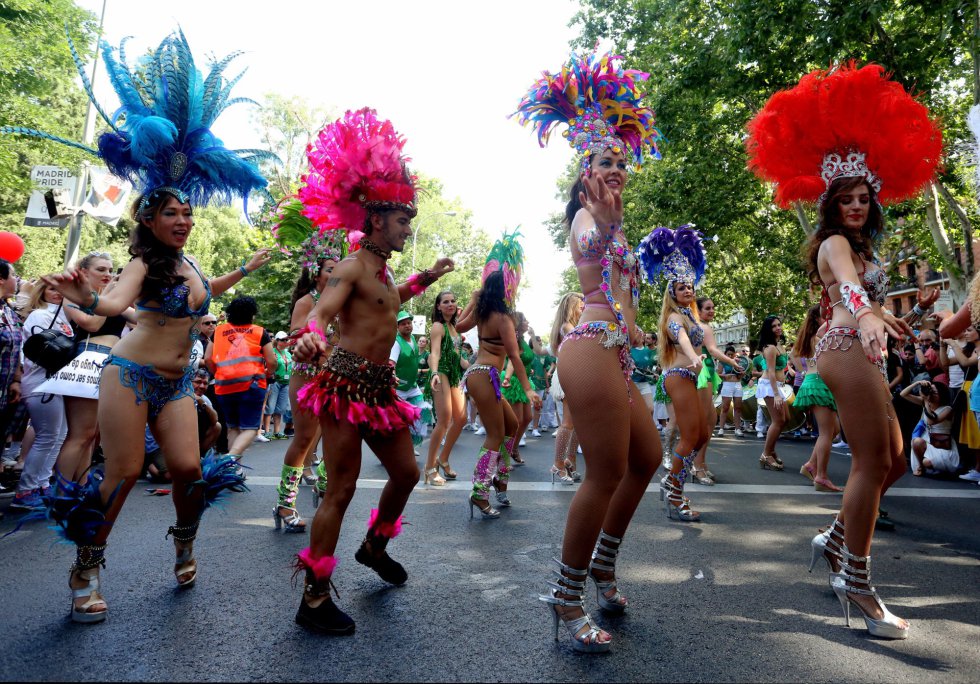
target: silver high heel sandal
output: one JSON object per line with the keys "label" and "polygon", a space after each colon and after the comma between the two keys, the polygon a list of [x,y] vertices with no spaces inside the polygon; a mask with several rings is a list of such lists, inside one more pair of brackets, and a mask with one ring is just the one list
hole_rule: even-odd
{"label": "silver high heel sandal", "polygon": [[[496,519],[500,517],[500,512],[491,506],[488,499],[476,499],[471,495],[469,499],[470,515],[471,521],[474,517],[473,508],[476,507],[480,512],[484,519]],[[486,503],[486,508],[483,508],[477,501]]]}
{"label": "silver high heel sandal", "polygon": [[[840,574],[834,579],[833,588],[845,614],[846,625],[850,628],[850,607],[852,603],[860,610],[870,635],[882,638],[903,640],[908,638],[910,625],[901,626],[901,620],[887,609],[871,583],[870,574],[871,556],[855,556],[850,553],[845,545],[841,550],[842,561]],[[872,596],[882,612],[881,619],[872,619],[860,604],[851,600],[850,595]],[[863,568],[854,567],[851,562],[860,562],[864,564]]]}
{"label": "silver high heel sandal", "polygon": [[839,519],[835,518],[834,522],[826,531],[815,536],[811,542],[811,560],[807,571],[812,573],[818,559],[822,558],[827,564],[829,572],[829,585],[833,590],[835,578],[839,576],[842,559],[841,553],[844,545],[844,524],[839,522]]}
{"label": "silver high heel sandal", "polygon": [[[552,612],[555,640],[558,641],[559,623],[564,624],[572,639],[573,648],[577,651],[588,653],[609,652],[611,641],[599,641],[600,636],[605,633],[592,620],[591,616],[587,613],[578,618],[563,620],[558,611],[558,606],[584,608],[584,593],[586,584],[587,570],[572,569],[556,558],[552,558],[555,565],[553,571],[557,576],[557,581],[547,581],[550,591],[547,595],[539,595],[539,600],[550,605]],[[557,594],[562,594],[572,598],[560,598]]]}
{"label": "silver high heel sandal", "polygon": [[556,478],[564,485],[573,485],[575,481],[572,475],[568,471],[567,467],[560,469],[553,465],[551,468],[552,483],[554,486]]}
{"label": "silver high heel sandal", "polygon": [[492,479],[492,486],[496,493],[496,499],[499,505],[503,507],[511,507],[511,503],[507,491],[499,489],[499,481],[495,478]]}
{"label": "silver high heel sandal", "polygon": [[[273,510],[274,524],[277,531],[281,529],[285,526],[284,533],[303,533],[307,530],[303,520],[298,513],[297,509],[291,507],[276,505]],[[290,512],[288,516],[282,517],[279,512],[280,507]]]}
{"label": "silver high heel sandal", "polygon": [[[611,581],[602,581],[597,578],[593,571],[615,573],[615,563],[622,540],[609,535],[601,530],[596,547],[593,553],[588,572],[590,577],[596,586],[597,600],[601,609],[612,612],[619,613],[624,613],[629,603],[625,596],[618,590],[615,578]],[[615,592],[611,598],[607,598],[605,594],[611,590]],[[606,542],[616,543],[616,548],[609,547]]]}
{"label": "silver high heel sandal", "polygon": [[675,513],[679,520],[686,522],[696,522],[700,521],[700,514],[690,508],[690,500],[683,496],[683,485],[678,486],[670,474],[662,481],[661,498],[666,494],[665,503],[668,519],[672,519]]}

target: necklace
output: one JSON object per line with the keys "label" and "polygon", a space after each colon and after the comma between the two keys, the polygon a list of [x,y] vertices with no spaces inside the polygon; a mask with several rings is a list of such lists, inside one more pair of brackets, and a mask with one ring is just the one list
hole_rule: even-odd
{"label": "necklace", "polygon": [[391,254],[391,251],[386,252],[366,238],[361,238],[360,244],[362,248],[386,261],[388,260]]}

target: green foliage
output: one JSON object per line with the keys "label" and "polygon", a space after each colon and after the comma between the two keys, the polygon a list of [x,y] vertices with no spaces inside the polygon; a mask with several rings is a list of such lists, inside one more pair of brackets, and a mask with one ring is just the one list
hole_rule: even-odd
{"label": "green foliage", "polygon": [[[975,221],[977,208],[966,160],[961,158],[956,141],[968,139],[963,120],[973,95],[971,43],[976,5],[962,0],[935,0],[930,2],[797,0],[766,2],[748,0],[585,0],[574,21],[582,29],[576,47],[589,50],[598,38],[611,39],[632,67],[651,73],[644,87],[667,141],[662,148],[664,158],[633,176],[624,194],[627,232],[634,243],[653,228],[692,222],[707,236],[709,269],[699,293],[714,297],[720,323],[737,308],[745,309],[753,335],[760,320],[771,311],[784,314],[787,330],[793,330],[808,305],[806,275],[800,255],[807,237],[793,212],[778,211],[771,202],[771,191],[746,170],[744,124],[776,90],[792,86],[805,72],[847,59],[879,62],[922,99],[942,121],[951,152],[942,180]],[[890,226],[900,217],[906,220],[905,240],[924,249],[933,241],[924,220],[923,202],[918,200],[890,210],[885,218]],[[639,319],[646,320],[659,309],[659,301],[645,296]],[[948,207],[943,208],[947,225],[956,225]]]}

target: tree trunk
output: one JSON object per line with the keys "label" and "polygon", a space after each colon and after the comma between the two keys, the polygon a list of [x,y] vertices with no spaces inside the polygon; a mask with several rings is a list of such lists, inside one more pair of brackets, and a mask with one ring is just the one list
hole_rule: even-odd
{"label": "tree trunk", "polygon": [[956,200],[941,181],[937,179],[935,184],[946,203],[951,209],[959,222],[963,231],[964,241],[964,254],[965,260],[964,275],[964,279],[970,279],[974,272],[973,244],[972,224],[965,210]]}
{"label": "tree trunk", "polygon": [[967,289],[967,281],[960,266],[955,259],[954,250],[942,221],[938,195],[934,183],[925,185],[924,192],[927,201],[926,206],[926,219],[945,268],[954,302],[959,303],[965,300]]}
{"label": "tree trunk", "polygon": [[798,220],[805,233],[806,237],[809,238],[813,233],[813,228],[805,212],[801,202],[797,201],[794,206]]}

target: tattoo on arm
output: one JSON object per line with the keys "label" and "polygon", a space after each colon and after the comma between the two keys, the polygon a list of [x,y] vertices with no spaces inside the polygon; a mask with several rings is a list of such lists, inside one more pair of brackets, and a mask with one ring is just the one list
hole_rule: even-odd
{"label": "tattoo on arm", "polygon": [[326,287],[337,287],[341,282],[341,278],[337,277],[332,277],[327,280]]}

